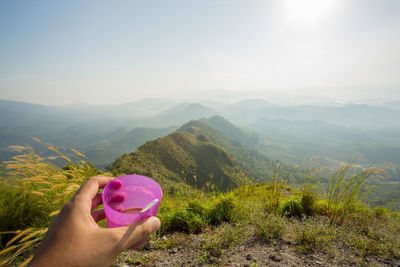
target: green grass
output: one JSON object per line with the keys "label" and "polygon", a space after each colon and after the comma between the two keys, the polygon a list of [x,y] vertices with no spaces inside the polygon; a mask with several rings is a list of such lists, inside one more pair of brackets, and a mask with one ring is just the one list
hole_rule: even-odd
{"label": "green grass", "polygon": [[267,242],[272,242],[273,240],[277,240],[282,238],[284,234],[285,230],[285,226],[287,225],[287,221],[285,219],[278,215],[274,214],[267,214],[263,216],[260,219],[255,222],[256,230],[256,235],[261,239]]}
{"label": "green grass", "polygon": [[168,205],[163,205],[160,209],[159,215],[162,222],[162,227],[161,229],[162,233],[175,232],[196,233],[200,233],[206,225],[213,226],[217,226],[224,222],[229,222],[240,216],[235,216],[236,210],[236,205],[233,200],[232,197],[220,195],[219,197],[208,197],[204,196],[203,204],[198,200],[193,200],[186,203],[188,204],[181,206],[173,206],[165,207]]}
{"label": "green grass", "polygon": [[282,199],[282,190],[285,188],[287,180],[289,174],[285,177],[280,176],[280,174],[279,170],[280,164],[278,163],[275,168],[272,175],[271,180],[271,181],[267,187],[268,191],[266,198],[265,207],[265,209],[269,212],[277,212],[280,206]]}
{"label": "green grass", "polygon": [[299,250],[304,253],[308,254],[317,250],[326,250],[332,245],[332,241],[336,238],[336,231],[335,227],[324,223],[318,220],[312,218],[305,220],[300,224],[296,226],[296,233],[295,240]]}
{"label": "green grass", "polygon": [[[350,216],[344,221],[343,226],[345,233],[345,243],[353,249],[361,258],[370,255],[379,255],[387,259],[394,258],[400,258],[400,239],[399,232],[400,234],[399,213],[387,213],[383,216],[377,216],[376,210],[371,210],[367,208],[351,216]],[[377,213],[381,215],[381,211]]]}
{"label": "green grass", "polygon": [[[400,257],[400,214],[379,207],[372,209],[363,204],[362,196],[367,179],[380,172],[374,169],[363,170],[357,173],[351,167],[343,166],[332,176],[326,200],[318,194],[310,182],[297,190],[286,185],[287,177],[279,176],[279,164],[267,183],[256,184],[243,178],[241,187],[228,192],[218,192],[218,186],[214,186],[215,191],[202,191],[179,180],[165,178],[164,194],[158,214],[163,224],[154,241],[155,249],[166,249],[183,244],[186,234],[198,234],[203,240],[199,248],[203,251],[202,260],[206,263],[215,255],[222,255],[226,250],[251,238],[256,238],[257,242],[276,243],[280,240],[288,241],[302,253],[313,253],[317,251],[327,251],[334,256],[336,247],[348,250],[361,259],[371,256],[391,259]],[[92,166],[85,162],[68,163],[68,168],[59,169],[28,150],[24,157],[16,157],[13,161],[6,163],[7,169],[0,182],[0,223],[1,231],[9,231],[0,235],[3,251],[0,255],[0,263],[5,260],[10,264],[23,262],[42,238],[53,215],[88,177],[98,173]],[[125,262],[148,264],[152,261],[140,254],[128,254]],[[175,232],[181,232],[183,237],[180,241],[173,238],[161,239],[162,235],[173,236]],[[26,246],[24,253],[15,253],[17,249]],[[158,172],[153,162],[153,173]],[[15,240],[7,244],[16,235]]]}
{"label": "green grass", "polygon": [[162,227],[161,232],[171,232],[178,231],[188,233],[197,233],[201,232],[204,222],[203,217],[196,213],[186,208],[182,208],[174,210],[162,214],[161,219],[162,223]]}
{"label": "green grass", "polygon": [[327,212],[333,222],[341,222],[347,216],[354,211],[361,200],[362,195],[366,192],[366,183],[371,176],[378,175],[383,175],[383,170],[372,168],[359,171],[351,164],[344,164],[343,166],[339,167],[329,181],[327,200]]}
{"label": "green grass", "polygon": [[306,216],[312,216],[317,213],[317,205],[316,207],[317,200],[317,196],[315,192],[314,191],[307,190],[303,191],[302,190],[301,195],[300,204]]}
{"label": "green grass", "polygon": [[243,224],[237,223],[239,224],[230,224],[224,223],[214,231],[214,233],[207,238],[204,243],[202,247],[207,251],[207,255],[212,254],[217,256],[222,254],[223,250],[240,243],[244,239],[246,234],[246,230]]}
{"label": "green grass", "polygon": [[[0,232],[20,230],[29,227],[40,227],[47,226],[51,219],[49,215],[52,210],[48,202],[44,200],[41,196],[33,193],[25,186],[12,185],[4,181],[0,183]],[[3,241],[7,241],[6,237]]]}
{"label": "green grass", "polygon": [[[57,167],[51,163],[45,161],[43,158],[36,154],[32,147],[28,146],[13,146],[13,148],[19,150],[21,154],[13,157],[12,160],[3,163],[5,167],[0,177],[0,230],[1,240],[0,247],[4,250],[1,252],[0,265],[14,263],[19,260],[17,256],[29,253],[38,243],[43,237],[52,218],[69,198],[70,199],[75,192],[86,179],[99,173],[91,164],[81,160],[77,162],[73,162],[58,150],[51,145],[47,144],[43,144],[56,155],[64,160],[68,166],[62,169]],[[85,156],[73,150],[80,158]],[[39,139],[34,140],[40,143]]]}
{"label": "green grass", "polygon": [[133,250],[126,252],[122,252],[120,256],[115,260],[114,264],[110,265],[113,267],[121,266],[121,264],[128,264],[132,266],[146,266],[146,264],[150,261],[149,257],[143,255]]}
{"label": "green grass", "polygon": [[235,205],[232,198],[228,196],[227,197],[223,197],[216,202],[208,211],[206,215],[206,220],[208,224],[216,226],[224,222],[229,222],[233,219],[234,215],[233,215],[235,207]]}
{"label": "green grass", "polygon": [[280,213],[288,217],[298,217],[298,218],[302,217],[304,213],[304,209],[300,202],[298,200],[294,199],[290,199],[284,202],[283,202],[282,206],[280,209]]}
{"label": "green grass", "polygon": [[204,218],[205,214],[206,214],[206,210],[204,206],[203,207],[199,200],[193,200],[191,201],[189,201],[188,204],[187,209],[191,212],[198,215],[203,218]]}
{"label": "green grass", "polygon": [[200,139],[194,134],[186,132],[175,132],[167,136],[146,143],[140,147],[133,153],[123,155],[110,165],[109,169],[113,171],[115,175],[122,173],[135,173],[149,176],[155,178],[163,187],[172,180],[176,182],[183,182],[199,189],[206,191],[216,191],[214,190],[226,191],[239,185],[242,174],[240,167],[232,155],[223,148],[213,143],[206,140]]}

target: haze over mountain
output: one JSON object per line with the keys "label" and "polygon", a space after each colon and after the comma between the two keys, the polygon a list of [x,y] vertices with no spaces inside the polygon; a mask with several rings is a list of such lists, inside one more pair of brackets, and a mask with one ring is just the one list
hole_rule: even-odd
{"label": "haze over mountain", "polygon": [[[52,143],[68,154],[72,155],[69,149],[73,147],[86,154],[89,160],[97,167],[101,169],[123,154],[131,152],[146,142],[169,134],[178,128],[191,134],[208,136],[211,142],[228,150],[250,177],[261,179],[271,173],[277,160],[284,163],[306,167],[310,159],[319,164],[334,167],[343,162],[362,158],[361,165],[366,166],[390,163],[394,165],[393,177],[397,177],[400,160],[400,110],[396,109],[398,102],[389,103],[383,106],[360,104],[345,104],[332,106],[318,105],[295,106],[275,104],[262,99],[246,99],[235,102],[225,101],[204,101],[200,103],[165,99],[144,99],[136,102],[119,105],[100,105],[46,106],[27,103],[1,100],[0,108],[0,157],[2,161],[10,158],[14,153],[8,146],[18,144],[30,144],[44,156],[53,158],[58,156],[48,152],[46,147],[33,141],[33,137],[39,138],[45,143]],[[66,164],[62,160],[56,159],[57,164]]]}
{"label": "haze over mountain", "polygon": [[[0,8],[0,266],[28,266],[49,258],[45,249],[37,254],[35,248],[55,233],[53,220],[63,215],[63,207],[90,177],[101,175],[117,177],[127,174],[141,174],[155,179],[162,187],[162,199],[158,194],[157,215],[161,223],[149,244],[142,249],[122,252],[111,265],[180,266],[400,266],[400,0],[265,0],[243,1],[222,0],[188,1],[98,1],[2,0]],[[130,186],[121,188],[135,191],[119,193],[117,187],[111,186],[111,196],[104,199],[115,211],[104,218],[92,217],[101,228],[128,223],[112,213],[135,213],[147,203],[124,201],[123,194],[150,194],[149,188]],[[82,250],[70,257],[49,252],[51,260],[62,265],[64,260],[76,265],[95,264],[100,260],[109,262],[130,242],[119,242],[114,251],[96,258],[95,249],[89,248],[92,259]],[[75,234],[66,238],[75,242],[60,242],[60,248],[79,242],[82,236]]]}
{"label": "haze over mountain", "polygon": [[[10,154],[6,147],[11,144],[33,144],[31,138],[35,137],[62,147],[74,146],[94,156],[94,151],[100,151],[110,144],[115,147],[135,148],[148,138],[140,138],[132,145],[126,135],[135,128],[154,128],[154,134],[145,134],[150,139],[159,137],[161,133],[165,134],[191,120],[210,117],[218,114],[246,130],[238,130],[218,117],[209,118],[208,123],[213,126],[220,124],[220,130],[232,138],[250,146],[273,159],[289,160],[293,162],[293,158],[300,157],[304,159],[314,156],[321,156],[343,161],[353,157],[363,156],[373,163],[385,162],[389,157],[374,156],[374,151],[381,156],[387,149],[392,157],[389,162],[398,162],[397,152],[400,142],[398,138],[400,131],[400,111],[394,108],[396,102],[383,107],[356,104],[337,106],[285,106],[273,104],[261,99],[250,99],[232,103],[226,102],[216,105],[212,102],[195,103],[164,99],[145,99],[131,104],[92,106],[85,105],[73,106],[47,106],[0,100],[1,156],[4,161]],[[111,157],[102,157],[98,155],[92,159],[97,166],[104,166]],[[116,149],[113,157],[128,151]],[[153,130],[147,129],[147,133]]]}

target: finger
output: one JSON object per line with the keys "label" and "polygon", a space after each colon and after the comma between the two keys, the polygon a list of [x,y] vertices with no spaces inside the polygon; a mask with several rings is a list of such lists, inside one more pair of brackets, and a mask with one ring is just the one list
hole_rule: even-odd
{"label": "finger", "polygon": [[128,226],[124,227],[110,228],[104,230],[110,230],[110,234],[117,235],[119,240],[115,246],[121,252],[127,249],[142,240],[147,239],[149,235],[153,233],[159,229],[161,224],[160,220],[156,217],[152,217],[145,220],[140,221],[136,222],[128,227]]}
{"label": "finger", "polygon": [[77,200],[81,201],[89,207],[91,207],[91,203],[93,198],[95,198],[96,194],[97,194],[99,189],[104,187],[107,183],[111,181],[113,178],[104,176],[95,176],[90,178],[83,184],[74,197]]}
{"label": "finger", "polygon": [[101,204],[102,204],[102,195],[101,193],[97,193],[95,197],[92,199],[91,210],[93,210],[98,206]]}
{"label": "finger", "polygon": [[118,192],[111,196],[111,198],[106,202],[110,204],[111,204],[123,202],[126,198],[126,193],[124,192]]}
{"label": "finger", "polygon": [[105,214],[104,209],[96,209],[91,212],[91,216],[92,216],[95,222],[97,222],[105,218]]}

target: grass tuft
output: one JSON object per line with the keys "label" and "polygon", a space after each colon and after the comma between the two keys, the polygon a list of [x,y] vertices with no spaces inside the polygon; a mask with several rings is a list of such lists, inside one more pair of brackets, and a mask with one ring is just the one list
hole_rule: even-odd
{"label": "grass tuft", "polygon": [[301,195],[300,203],[304,211],[305,215],[309,216],[313,216],[316,212],[316,203],[317,199],[316,197],[316,193],[312,191],[303,191]]}
{"label": "grass tuft", "polygon": [[336,230],[333,225],[328,225],[313,218],[304,220],[301,224],[296,226],[296,235],[295,239],[298,249],[303,253],[308,254],[317,250],[326,250],[330,247],[330,242],[336,238]]}
{"label": "grass tuft", "polygon": [[304,210],[302,206],[298,200],[294,199],[292,199],[285,201],[282,205],[281,210],[281,214],[282,214],[288,217],[297,217],[299,218],[303,216],[304,212]]}
{"label": "grass tuft", "polygon": [[161,232],[172,232],[176,231],[188,233],[197,233],[201,232],[203,225],[203,218],[198,214],[186,208],[180,208],[178,209],[172,210],[162,215],[161,219],[162,225]]}
{"label": "grass tuft", "polygon": [[216,229],[215,233],[208,238],[203,245],[203,249],[204,249],[208,252],[207,255],[209,254],[219,256],[222,254],[223,250],[228,248],[233,245],[238,244],[244,239],[245,235],[245,230],[244,225],[240,224],[229,224],[225,223]]}
{"label": "grass tuft", "polygon": [[235,206],[232,198],[230,197],[223,197],[212,207],[208,211],[206,215],[206,219],[207,223],[214,226],[219,225],[224,222],[230,222],[233,217],[234,210]]}
{"label": "grass tuft", "polygon": [[269,212],[277,212],[280,206],[282,198],[282,189],[285,187],[289,174],[285,177],[281,177],[279,173],[280,162],[276,166],[272,175],[271,182],[268,187],[267,196],[265,207],[265,209]]}
{"label": "grass tuft", "polygon": [[327,210],[332,222],[341,223],[344,219],[347,216],[354,211],[358,203],[362,201],[361,197],[365,190],[367,180],[374,175],[384,175],[384,170],[373,168],[366,169],[359,172],[355,173],[357,171],[352,164],[343,164],[343,166],[339,167],[329,181],[327,204]]}
{"label": "grass tuft", "polygon": [[[7,264],[15,264],[19,255],[25,254],[29,255],[34,247],[40,242],[44,235],[51,220],[51,216],[55,211],[59,210],[66,201],[72,197],[76,190],[88,177],[100,174],[90,163],[82,162],[76,164],[57,149],[50,145],[47,145],[48,149],[54,152],[61,158],[67,162],[68,166],[62,169],[45,160],[37,154],[32,147],[28,146],[25,147],[19,146],[18,150],[20,154],[12,157],[12,160],[4,162],[4,166],[5,172],[1,173],[0,182],[0,248],[2,248],[2,263]],[[29,260],[22,264],[28,264]]]}
{"label": "grass tuft", "polygon": [[274,240],[281,239],[285,231],[285,226],[287,223],[284,218],[278,215],[272,214],[267,214],[267,215],[259,220],[255,222],[256,230],[256,235],[261,239],[265,241],[270,242]]}

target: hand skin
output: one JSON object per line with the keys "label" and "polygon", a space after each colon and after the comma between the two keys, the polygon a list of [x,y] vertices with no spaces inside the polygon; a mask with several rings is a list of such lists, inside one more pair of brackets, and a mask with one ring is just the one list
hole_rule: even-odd
{"label": "hand skin", "polygon": [[95,176],[87,180],[78,191],[71,200],[66,203],[58,215],[53,221],[44,239],[35,254],[29,266],[34,267],[39,266],[43,267],[52,266],[110,266],[116,257],[122,252],[133,246],[136,243],[146,238],[152,233],[159,229],[160,223],[158,218],[152,217],[125,227],[109,228],[102,228],[98,226],[96,222],[105,218],[104,209],[93,210],[102,203],[101,195],[98,191],[114,178],[99,176]]}

